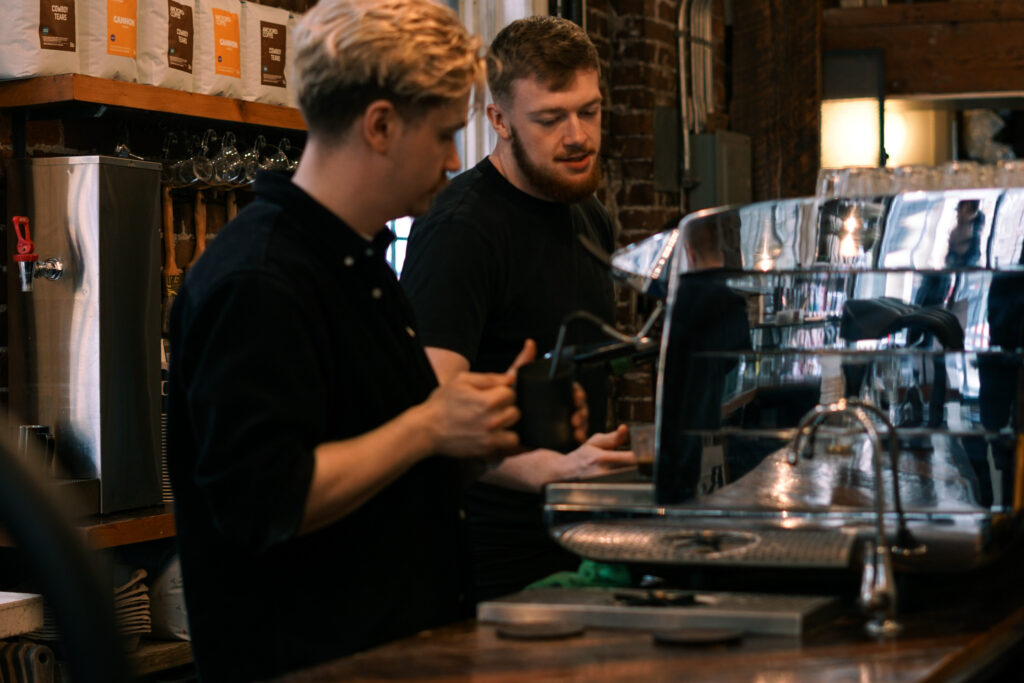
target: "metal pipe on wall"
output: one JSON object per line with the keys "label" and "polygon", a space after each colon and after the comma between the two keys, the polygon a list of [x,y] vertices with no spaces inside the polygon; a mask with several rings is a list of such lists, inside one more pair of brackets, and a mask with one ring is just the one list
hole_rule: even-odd
{"label": "metal pipe on wall", "polygon": [[682,189],[680,193],[680,211],[685,213],[685,189],[689,182],[691,166],[690,157],[690,141],[689,137],[690,125],[689,100],[687,94],[687,61],[686,54],[689,41],[688,28],[688,11],[691,0],[682,0],[677,20],[677,43],[680,114],[683,148],[683,168]]}

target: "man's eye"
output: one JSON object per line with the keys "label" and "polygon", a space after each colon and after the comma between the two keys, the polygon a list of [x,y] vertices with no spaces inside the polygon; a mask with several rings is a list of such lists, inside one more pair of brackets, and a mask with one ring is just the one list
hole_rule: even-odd
{"label": "man's eye", "polygon": [[600,114],[600,109],[593,109],[591,110],[585,110],[580,112],[580,117],[585,118],[594,118]]}
{"label": "man's eye", "polygon": [[554,117],[550,118],[542,118],[536,121],[542,126],[548,127],[556,125],[561,119],[560,117]]}

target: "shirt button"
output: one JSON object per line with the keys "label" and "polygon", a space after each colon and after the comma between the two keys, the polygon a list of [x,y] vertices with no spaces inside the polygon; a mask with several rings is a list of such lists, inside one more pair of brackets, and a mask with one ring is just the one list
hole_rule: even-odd
{"label": "shirt button", "polygon": [[346,256],[343,261],[344,265],[347,266],[351,267],[355,263],[355,259],[351,256]]}
{"label": "shirt button", "polygon": [[366,256],[371,257],[374,255],[374,250],[371,248],[367,248],[365,254],[366,252]]}
{"label": "shirt button", "polygon": [[381,289],[377,288],[373,288],[371,291],[371,295],[373,299],[379,299],[382,297],[382,293]]}
{"label": "shirt button", "polygon": [[410,327],[408,326],[405,328],[407,333],[409,336],[414,338],[416,335],[415,331]]}
{"label": "shirt button", "polygon": [[465,520],[466,518],[466,513],[465,509],[461,508],[459,508],[458,512],[460,520]]}

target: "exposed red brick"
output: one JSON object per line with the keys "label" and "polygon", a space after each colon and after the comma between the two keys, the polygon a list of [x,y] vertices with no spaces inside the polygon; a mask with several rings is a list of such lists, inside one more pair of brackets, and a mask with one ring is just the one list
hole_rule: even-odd
{"label": "exposed red brick", "polygon": [[652,178],[653,174],[653,162],[649,160],[626,160],[622,162],[622,170],[625,176],[629,178],[634,178],[643,179]]}
{"label": "exposed red brick", "polygon": [[635,87],[618,89],[613,87],[612,93],[613,99],[631,108],[652,108],[655,104],[655,94],[651,89],[642,87]]}
{"label": "exposed red brick", "polygon": [[653,113],[649,111],[637,111],[639,112],[615,113],[608,116],[610,123],[610,133],[613,135],[635,135],[642,134],[653,135]]}
{"label": "exposed red brick", "polygon": [[646,38],[658,41],[667,44],[673,44],[676,40],[676,25],[653,17],[647,17],[644,22],[644,34]]}
{"label": "exposed red brick", "polygon": [[617,193],[617,198],[620,205],[628,205],[637,206],[650,205],[655,202],[655,192],[652,183],[646,182],[631,184]]}
{"label": "exposed red brick", "polygon": [[626,137],[621,137],[616,140],[616,146],[622,157],[626,159],[635,158],[647,159],[653,157],[654,149],[654,141],[652,136],[628,136]]}

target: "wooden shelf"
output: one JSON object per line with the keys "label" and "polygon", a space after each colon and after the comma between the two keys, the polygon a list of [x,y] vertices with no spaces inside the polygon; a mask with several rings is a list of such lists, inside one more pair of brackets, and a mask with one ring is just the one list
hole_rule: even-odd
{"label": "wooden shelf", "polygon": [[143,640],[135,651],[128,654],[128,658],[133,674],[139,676],[188,664],[194,660],[190,643],[186,641],[165,641]]}
{"label": "wooden shelf", "polygon": [[[175,537],[175,528],[172,505],[166,504],[157,507],[115,514],[90,517],[79,521],[79,529],[86,544],[92,548],[104,548]],[[4,531],[0,528],[0,547],[13,547],[14,543]]]}
{"label": "wooden shelf", "polygon": [[299,110],[293,108],[215,96],[190,93],[159,87],[72,74],[65,74],[0,82],[0,108],[19,108],[75,102],[97,104],[123,108],[294,130],[307,130]]}
{"label": "wooden shelf", "polygon": [[92,517],[84,521],[80,529],[88,546],[94,548],[103,548],[174,537],[175,533],[173,506],[168,503],[158,507],[122,513]]}

